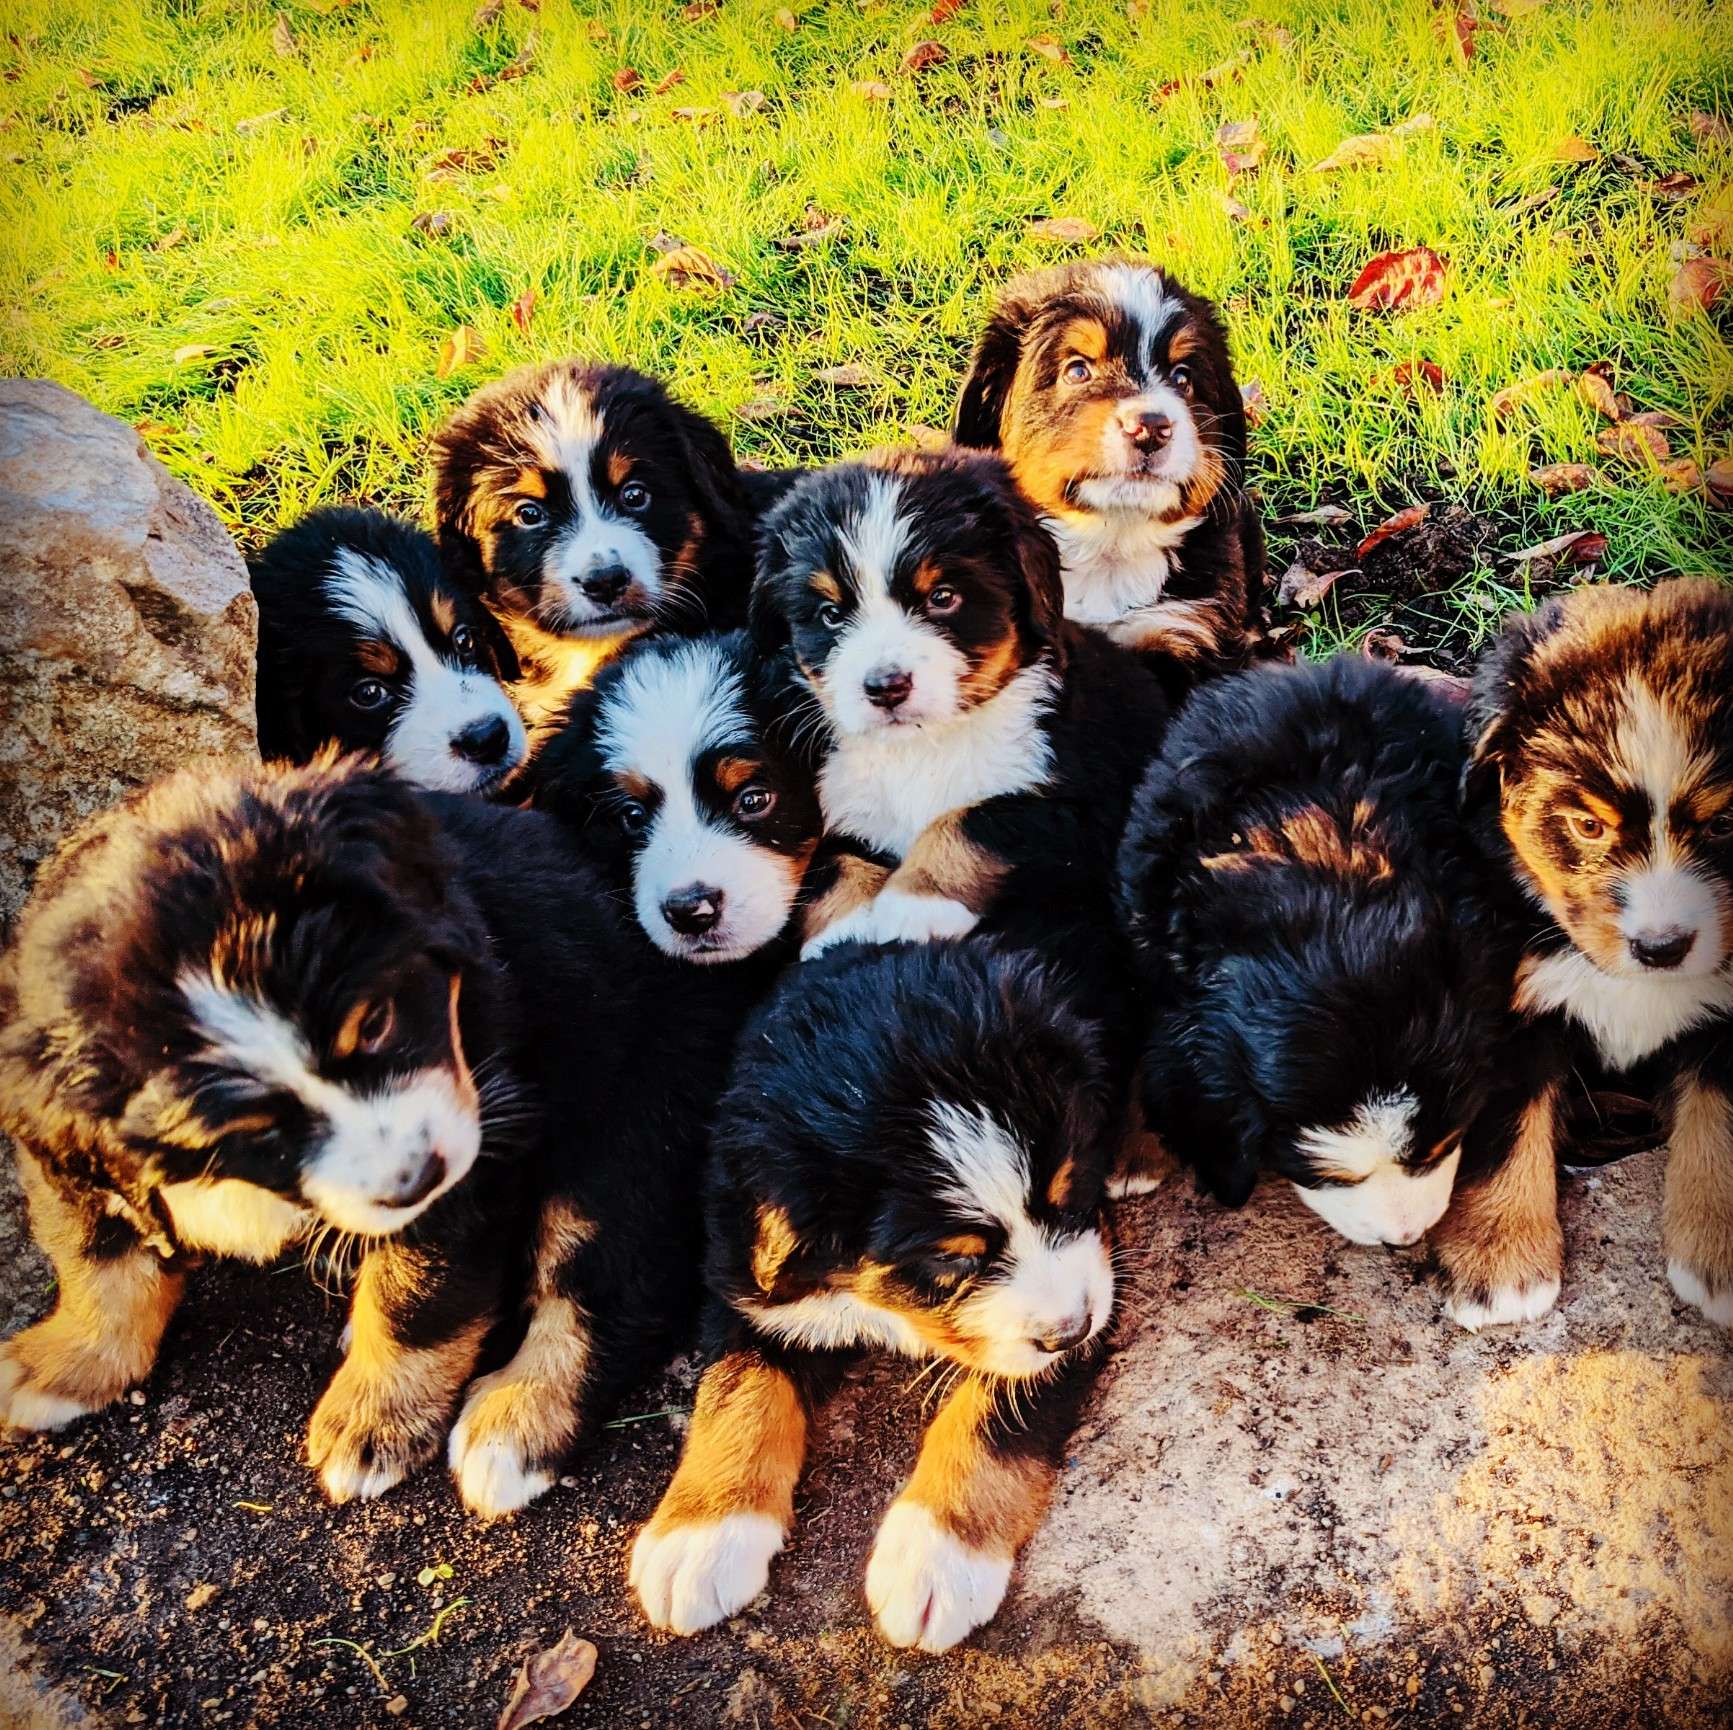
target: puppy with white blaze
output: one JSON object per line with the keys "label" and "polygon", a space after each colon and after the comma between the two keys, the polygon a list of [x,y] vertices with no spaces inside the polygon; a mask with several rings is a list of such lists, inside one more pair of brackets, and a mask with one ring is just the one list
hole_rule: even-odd
{"label": "puppy with white blaze", "polygon": [[334,508],[315,511],[276,537],[250,569],[259,614],[257,713],[262,755],[302,763],[326,746],[375,753],[394,774],[431,791],[492,793],[524,759],[525,728],[504,686],[518,671],[510,646],[481,602],[446,579],[435,542],[416,527],[375,511]]}
{"label": "puppy with white blaze", "polygon": [[1462,1138],[1481,1102],[1502,1013],[1503,951],[1497,937],[1491,880],[1456,809],[1463,754],[1457,710],[1428,687],[1355,656],[1311,668],[1262,668],[1203,687],[1186,702],[1138,794],[1122,847],[1120,889],[1153,1014],[1142,1066],[1147,1121],[1225,1204],[1243,1205],[1264,1171],[1289,1179],[1311,1210],[1353,1243],[1413,1245],[1445,1214],[1461,1158]]}
{"label": "puppy with white blaze", "polygon": [[926,1432],[914,1472],[885,1514],[865,1573],[866,1602],[882,1635],[894,1645],[943,1652],[997,1613],[1018,1551],[1038,1526],[1110,1323],[1115,1287],[1103,1198],[1112,1113],[1095,1033],[1042,962],[973,937],[959,945],[846,948],[789,972],[743,1035],[734,1076],[718,1114],[707,1206],[710,1361],[675,1478],[631,1551],[630,1582],[650,1622],[689,1635],[731,1616],[766,1587],[771,1561],[787,1539],[813,1411],[852,1353],[867,1347],[952,1363],[958,1375]]}
{"label": "puppy with white blaze", "polygon": [[1607,1092],[1653,1105],[1668,1153],[1661,1230],[1667,1277],[1678,1298],[1721,1326],[1733,1326],[1733,592],[1713,581],[1676,579],[1653,590],[1586,587],[1513,619],[1477,673],[1468,719],[1472,758],[1464,789],[1469,819],[1508,886],[1507,923],[1515,959],[1510,1031],[1501,1046],[1498,1085],[1471,1138],[1456,1199],[1437,1236],[1449,1314],[1468,1328],[1534,1319],[1554,1306],[1562,1285],[1564,1243],[1557,1212],[1557,1165],[1586,1163],[1607,1151],[1585,1096]]}

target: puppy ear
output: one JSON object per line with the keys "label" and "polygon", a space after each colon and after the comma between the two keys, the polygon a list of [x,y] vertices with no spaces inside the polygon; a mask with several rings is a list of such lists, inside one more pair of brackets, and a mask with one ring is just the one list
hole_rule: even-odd
{"label": "puppy ear", "polygon": [[791,631],[778,597],[780,564],[775,551],[775,535],[777,516],[773,515],[760,530],[754,576],[748,598],[748,633],[755,654],[766,659],[776,656],[791,644]]}
{"label": "puppy ear", "polygon": [[755,1285],[764,1296],[774,1302],[787,1302],[812,1289],[814,1284],[809,1273],[804,1272],[805,1259],[800,1238],[786,1209],[776,1205],[761,1203],[756,1210],[755,1236],[750,1254],[751,1273]]}
{"label": "puppy ear", "polygon": [[553,813],[582,829],[592,812],[594,791],[606,772],[595,742],[595,718],[599,703],[593,686],[575,692],[514,785],[523,805]]}
{"label": "puppy ear", "polygon": [[1496,800],[1506,760],[1515,738],[1527,664],[1536,646],[1557,627],[1559,608],[1551,603],[1536,613],[1511,615],[1501,635],[1477,666],[1463,720],[1467,756],[1462,779],[1463,804],[1476,807],[1489,798]]}
{"label": "puppy ear", "polygon": [[728,440],[717,426],[702,415],[679,404],[673,404],[689,475],[714,525],[733,534],[743,534],[746,503],[736,459]]}
{"label": "puppy ear", "polygon": [[1002,441],[1003,418],[1021,356],[1023,333],[1027,325],[1029,309],[1021,298],[1008,293],[1002,296],[978,342],[960,393],[952,435],[956,444],[981,449],[997,449]]}
{"label": "puppy ear", "polygon": [[1179,773],[1164,757],[1158,757],[1148,768],[1134,796],[1119,850],[1116,886],[1121,922],[1148,968],[1164,965],[1167,917],[1183,851],[1190,843],[1192,827],[1187,810],[1179,797]]}
{"label": "puppy ear", "polygon": [[1228,1139],[1199,1168],[1199,1177],[1213,1198],[1232,1209],[1242,1207],[1250,1198],[1261,1174],[1261,1163],[1255,1152],[1242,1141]]}

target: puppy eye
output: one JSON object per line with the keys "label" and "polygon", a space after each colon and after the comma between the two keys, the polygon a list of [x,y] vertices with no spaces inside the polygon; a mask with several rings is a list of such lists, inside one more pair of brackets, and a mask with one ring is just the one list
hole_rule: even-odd
{"label": "puppy eye", "polygon": [[391,696],[387,688],[379,679],[369,678],[360,681],[351,688],[350,701],[357,708],[364,711],[374,711],[385,705]]}
{"label": "puppy eye", "polygon": [[980,1256],[945,1253],[935,1253],[925,1258],[923,1265],[928,1278],[936,1283],[957,1284],[979,1272],[984,1258]]}
{"label": "puppy eye", "polygon": [[936,616],[946,616],[956,612],[963,602],[960,592],[953,587],[941,584],[934,587],[927,596],[927,611]]}
{"label": "puppy eye", "polygon": [[377,1055],[387,1046],[395,1029],[395,1010],[392,1002],[386,998],[370,1005],[357,1024],[355,1046],[358,1051],[368,1056]]}
{"label": "puppy eye", "polygon": [[1086,383],[1093,375],[1093,368],[1090,362],[1080,357],[1073,357],[1067,361],[1062,369],[1062,375],[1065,380],[1072,383]]}
{"label": "puppy eye", "polygon": [[623,830],[629,835],[638,835],[646,826],[649,819],[648,809],[639,801],[629,801],[618,807],[618,819]]}
{"label": "puppy eye", "polygon": [[466,625],[458,625],[451,634],[451,639],[454,650],[465,661],[474,660],[477,650],[477,644],[475,634],[472,628]]}
{"label": "puppy eye", "polygon": [[1600,819],[1587,812],[1574,811],[1567,814],[1567,823],[1573,834],[1580,840],[1587,842],[1595,842],[1604,838],[1607,832],[1607,825]]}
{"label": "puppy eye", "polygon": [[1733,839],[1733,808],[1727,808],[1709,820],[1704,826],[1704,834],[1715,841]]}
{"label": "puppy eye", "polygon": [[547,520],[547,512],[543,505],[531,500],[522,500],[516,506],[513,514],[515,522],[520,526],[530,528],[542,526]]}
{"label": "puppy eye", "polygon": [[649,490],[643,483],[636,481],[628,481],[619,489],[618,498],[624,508],[634,513],[639,513],[648,508],[651,498]]}
{"label": "puppy eye", "polygon": [[758,784],[750,784],[742,789],[737,796],[733,807],[736,815],[744,819],[755,819],[764,817],[775,807],[776,795],[773,790]]}
{"label": "puppy eye", "polygon": [[820,607],[818,614],[819,620],[825,628],[834,631],[840,628],[845,619],[845,610],[837,603],[827,603]]}
{"label": "puppy eye", "polygon": [[1183,363],[1170,369],[1170,381],[1175,389],[1183,393],[1189,394],[1192,384],[1192,376],[1191,369]]}

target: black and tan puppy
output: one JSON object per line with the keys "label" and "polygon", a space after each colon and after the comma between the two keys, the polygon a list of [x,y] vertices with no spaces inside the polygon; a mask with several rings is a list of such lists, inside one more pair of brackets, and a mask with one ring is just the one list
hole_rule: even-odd
{"label": "black and tan puppy", "polygon": [[1457,707],[1395,669],[1344,656],[1312,668],[1264,668],[1207,684],[1188,700],[1138,794],[1121,853],[1125,909],[1154,1012],[1142,1071],[1147,1120],[1222,1202],[1240,1206],[1266,1170],[1287,1178],[1312,1209],[1352,1242],[1411,1244],[1439,1221],[1451,1197],[1463,1134],[1484,1096],[1487,1060],[1496,1043],[1506,985],[1488,877],[1456,806],[1463,756]]}
{"label": "black and tan puppy", "polygon": [[1002,451],[1019,483],[1048,521],[1063,553],[1066,615],[1138,650],[1152,649],[1200,670],[1243,663],[1260,637],[1256,609],[1263,582],[1263,543],[1256,513],[1245,498],[1246,417],[1215,308],[1151,264],[1105,260],[1058,267],[1018,277],[1005,287],[979,342],[962,393],[953,436],[963,445]]}
{"label": "black and tan puppy", "polygon": [[430,791],[486,793],[496,789],[525,757],[525,728],[504,687],[518,672],[509,644],[481,601],[446,577],[435,542],[419,529],[377,511],[333,508],[313,512],[275,538],[250,569],[259,612],[257,713],[261,754],[303,763],[327,746],[376,754],[395,774]]}
{"label": "black and tan puppy", "polygon": [[538,721],[626,640],[653,629],[689,634],[741,624],[752,571],[753,501],[724,436],[711,422],[675,401],[657,381],[626,367],[562,360],[521,370],[477,392],[435,435],[433,450],[435,507],[440,545],[454,577],[484,598],[509,635],[523,668],[524,706]]}
{"label": "black and tan puppy", "polygon": [[884,1516],[866,1573],[866,1596],[881,1633],[894,1644],[944,1651],[997,1612],[1018,1550],[1038,1526],[1113,1303],[1113,1276],[1101,1205],[1110,1108],[1093,1036],[1041,963],[974,938],[962,944],[843,950],[790,971],[747,1033],[718,1120],[708,1206],[711,1365],[705,1373],[678,1473],[631,1553],[630,1580],[652,1623],[688,1635],[732,1615],[764,1588],[772,1558],[788,1538],[812,1410],[845,1353],[867,1346],[956,1364],[960,1375],[928,1429],[914,1473]]}
{"label": "black and tan puppy", "polygon": [[1723,1326],[1733,1325],[1733,591],[1708,580],[1675,580],[1653,590],[1588,587],[1513,620],[1478,672],[1469,713],[1468,814],[1518,896],[1510,915],[1520,948],[1514,996],[1515,1036],[1501,1048],[1499,1086],[1468,1140],[1456,1199],[1436,1237],[1451,1315],[1468,1327],[1532,1319],[1550,1310],[1560,1290],[1564,1246],[1557,1215],[1556,1170],[1580,1088],[1606,1086],[1659,1104],[1669,1147],[1662,1229],[1668,1276],[1677,1295]]}

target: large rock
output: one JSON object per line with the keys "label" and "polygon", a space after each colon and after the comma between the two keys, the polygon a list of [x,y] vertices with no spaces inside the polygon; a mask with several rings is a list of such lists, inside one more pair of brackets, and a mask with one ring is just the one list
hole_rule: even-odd
{"label": "large rock", "polygon": [[254,701],[256,611],[243,562],[212,510],[148,454],[134,429],[46,381],[0,380],[0,762],[0,929],[16,916],[36,865],[77,822],[142,783],[198,757],[256,752]]}

